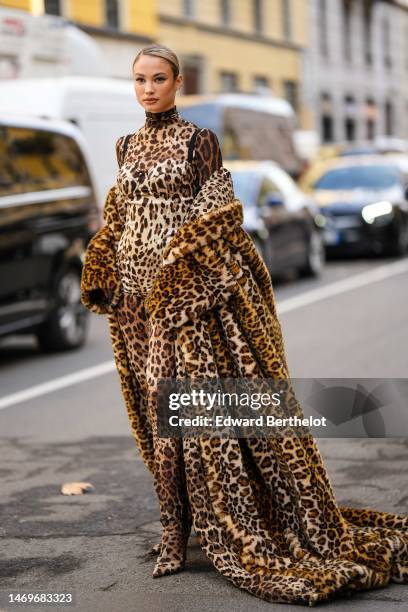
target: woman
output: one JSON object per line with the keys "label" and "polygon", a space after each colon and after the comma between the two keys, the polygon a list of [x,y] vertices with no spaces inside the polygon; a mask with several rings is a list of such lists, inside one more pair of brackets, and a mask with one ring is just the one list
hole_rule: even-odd
{"label": "woman", "polygon": [[[104,209],[105,225],[89,243],[82,278],[82,301],[92,312],[108,314],[114,354],[134,436],[144,461],[153,474],[163,530],[153,577],[173,573],[184,568],[188,538],[192,524],[204,551],[216,568],[236,585],[268,601],[314,604],[338,592],[371,588],[408,580],[408,518],[376,511],[338,507],[317,446],[310,435],[279,438],[161,437],[158,432],[156,406],[160,379],[188,377],[193,383],[201,378],[290,379],[269,273],[242,225],[242,204],[235,198],[230,173],[224,168],[216,134],[182,119],[175,106],[175,96],[182,83],[177,56],[169,49],[158,44],[142,48],[133,64],[136,98],[146,111],[145,125],[137,132],[117,140],[118,182],[109,192]],[[303,414],[289,387],[286,414]]]}

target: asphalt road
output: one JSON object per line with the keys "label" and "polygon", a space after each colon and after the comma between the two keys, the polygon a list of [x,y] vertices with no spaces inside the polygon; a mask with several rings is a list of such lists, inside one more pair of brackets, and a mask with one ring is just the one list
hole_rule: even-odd
{"label": "asphalt road", "polygon": [[[120,394],[117,373],[109,367],[112,357],[105,318],[93,316],[88,346],[74,353],[49,356],[40,355],[30,337],[10,338],[0,344],[0,471],[1,482],[0,517],[1,558],[0,563],[0,610],[16,610],[5,605],[3,590],[73,592],[76,604],[66,608],[82,611],[124,611],[187,610],[192,612],[300,609],[291,606],[267,604],[236,589],[215,572],[203,556],[193,538],[190,543],[187,569],[179,575],[151,580],[152,560],[146,553],[159,536],[158,511],[150,477],[136,453]],[[408,312],[408,257],[401,261],[373,259],[329,262],[321,279],[276,284],[275,289],[290,370],[292,377],[352,377],[407,378]],[[401,513],[408,513],[408,439],[322,440],[318,441],[339,501],[349,505],[364,505]],[[359,594],[350,599],[325,604],[325,608],[343,610],[408,610],[408,586],[392,585],[386,589]],[[93,483],[95,493],[74,497],[62,496],[59,491],[62,482],[85,481]],[[94,377],[90,368],[105,363],[106,373]],[[55,389],[51,391],[37,386],[51,382]],[[14,394],[27,391],[25,399]],[[74,374],[68,386],[65,376]],[[79,376],[89,376],[80,382]]]}

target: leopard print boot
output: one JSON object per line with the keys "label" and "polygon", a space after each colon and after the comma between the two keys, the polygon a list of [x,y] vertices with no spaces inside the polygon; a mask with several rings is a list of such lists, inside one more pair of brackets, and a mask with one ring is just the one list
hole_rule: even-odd
{"label": "leopard print boot", "polygon": [[[185,527],[185,531],[187,540],[190,534],[191,536],[192,521],[191,510],[189,504],[188,506],[188,511],[187,515],[186,520],[183,524]],[[149,553],[152,556],[158,556],[161,552],[162,540],[160,540],[160,541],[156,543],[150,548]],[[193,532],[193,536],[194,534],[196,532]]]}
{"label": "leopard print boot", "polygon": [[191,515],[186,487],[184,472],[184,466],[182,454],[181,441],[173,439],[158,439],[156,443],[155,454],[158,460],[156,464],[155,485],[160,507],[160,519],[163,529],[161,542],[158,552],[158,557],[153,572],[153,577],[155,578],[180,571],[184,568],[186,557],[186,550],[191,528]]}

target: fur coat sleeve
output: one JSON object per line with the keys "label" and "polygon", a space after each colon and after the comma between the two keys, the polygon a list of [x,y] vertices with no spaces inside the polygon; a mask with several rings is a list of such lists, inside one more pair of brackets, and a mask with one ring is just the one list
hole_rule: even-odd
{"label": "fur coat sleeve", "polygon": [[103,215],[104,225],[93,237],[88,244],[82,273],[81,290],[81,301],[91,311],[97,314],[108,314],[113,312],[118,304],[122,293],[120,281],[116,268],[116,253],[117,245],[123,230],[124,216],[124,204],[117,187],[113,186],[109,191],[105,201]]}

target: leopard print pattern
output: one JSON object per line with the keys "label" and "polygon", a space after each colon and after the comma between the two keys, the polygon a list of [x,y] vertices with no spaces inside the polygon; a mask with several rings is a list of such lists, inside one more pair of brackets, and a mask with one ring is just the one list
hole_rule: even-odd
{"label": "leopard print pattern", "polygon": [[[198,129],[196,125],[182,118],[175,107],[160,113],[146,112],[146,124],[128,139],[127,148],[123,151],[124,137],[120,138],[116,145],[118,160],[120,164],[116,183],[126,203],[126,215],[124,228],[117,247],[117,266],[125,292],[146,296],[150,290],[162,258],[162,252],[172,235],[181,227],[192,212],[191,208],[196,194],[210,175],[222,165],[222,157],[216,135],[209,129]],[[190,149],[192,138],[196,138],[192,155]]]}
{"label": "leopard print pattern", "polygon": [[[156,230],[162,237],[160,267],[151,271],[148,257],[139,271],[131,262],[121,269],[121,282],[130,281],[110,320],[116,342],[121,342],[117,360],[118,369],[125,367],[147,399],[140,416],[145,417],[153,442],[152,468],[164,532],[154,573],[155,577],[183,569],[191,518],[202,548],[217,570],[237,586],[268,601],[313,605],[340,593],[384,586],[390,582],[408,582],[408,517],[373,510],[338,507],[317,444],[311,437],[274,439],[185,438],[181,441],[158,437],[155,406],[159,378],[188,376],[192,382],[203,377],[230,376],[289,378],[289,373],[269,273],[246,232],[241,228],[242,208],[234,199],[228,171],[215,166],[185,211],[183,221],[176,215],[167,217],[166,231],[148,211],[150,201],[145,192],[139,218],[128,216],[133,203],[123,188],[147,185],[143,176],[140,183],[121,183],[118,204],[124,232],[130,217],[144,237]],[[168,165],[169,188],[149,166],[150,140],[143,151],[143,162],[152,177],[152,187],[164,206],[173,202],[176,179]],[[171,124],[179,118],[163,116],[167,137],[171,138]],[[288,408],[295,414],[303,414],[294,396]],[[156,149],[156,130],[151,131],[152,148],[158,155],[166,140]],[[179,186],[184,185],[185,174],[181,165]],[[143,254],[143,241],[131,255]],[[186,139],[177,150],[186,152]],[[176,230],[168,236],[168,228]]]}
{"label": "leopard print pattern", "polygon": [[[193,512],[194,527],[203,549],[216,568],[236,585],[269,601],[313,605],[337,593],[384,586],[391,580],[397,582],[408,581],[408,518],[378,511],[339,507],[316,443],[311,436],[293,437],[281,439],[263,439],[228,440],[213,438],[185,438],[183,444],[188,492]],[[177,331],[176,352],[181,355],[177,364],[177,374],[184,372],[191,380],[214,376],[256,378],[271,377],[287,380],[289,376],[281,330],[268,271],[249,237],[236,221],[241,219],[239,203],[232,202],[221,210],[214,210],[195,223],[181,230],[166,250],[166,265],[147,302],[152,320]],[[203,287],[202,276],[208,279],[221,269],[218,286],[226,287],[231,282],[229,296],[221,299],[215,284],[209,291],[218,296],[216,304],[209,298],[205,310],[199,308]],[[288,412],[302,417],[303,413],[294,395],[288,393]],[[172,287],[177,288],[177,308],[171,308]]]}
{"label": "leopard print pattern", "polygon": [[[121,215],[123,230],[117,242],[116,264],[124,294],[123,301],[117,315],[120,331],[128,350],[128,358],[137,383],[148,398],[148,416],[153,438],[154,456],[154,480],[159,503],[163,533],[159,557],[153,573],[154,577],[178,571],[184,565],[186,545],[191,521],[184,480],[183,456],[180,440],[162,439],[157,436],[157,424],[153,408],[157,391],[155,386],[160,378],[173,374],[171,350],[173,345],[160,326],[150,324],[145,312],[142,299],[149,292],[161,262],[163,249],[170,238],[193,213],[192,204],[197,193],[211,175],[223,164],[218,142],[214,133],[206,129],[199,130],[194,124],[183,120],[175,107],[162,113],[147,113],[144,127],[128,139],[124,150],[125,137],[118,139],[116,147],[119,169],[117,181],[121,202],[125,202],[125,213]],[[152,368],[144,371],[145,362]]]}
{"label": "leopard print pattern", "polygon": [[121,297],[122,289],[116,266],[116,244],[121,235],[122,227],[117,210],[118,189],[113,185],[107,196],[104,209],[104,218],[105,224],[90,240],[87,247],[81,280],[81,301],[88,309],[97,314],[104,314],[113,313]]}
{"label": "leopard print pattern", "polygon": [[148,400],[148,418],[153,437],[154,459],[154,484],[160,507],[160,518],[163,529],[162,540],[158,551],[159,556],[153,574],[153,578],[179,571],[184,565],[186,554],[186,547],[191,525],[191,513],[186,493],[185,472],[181,440],[176,438],[167,438],[159,437],[157,431],[157,416],[155,410],[158,390],[157,385],[160,380],[174,375],[175,367],[174,343],[175,332],[151,323],[145,310],[143,299],[138,296],[125,293],[123,302],[117,314],[117,319],[127,347],[130,364],[139,386],[143,389]]}

